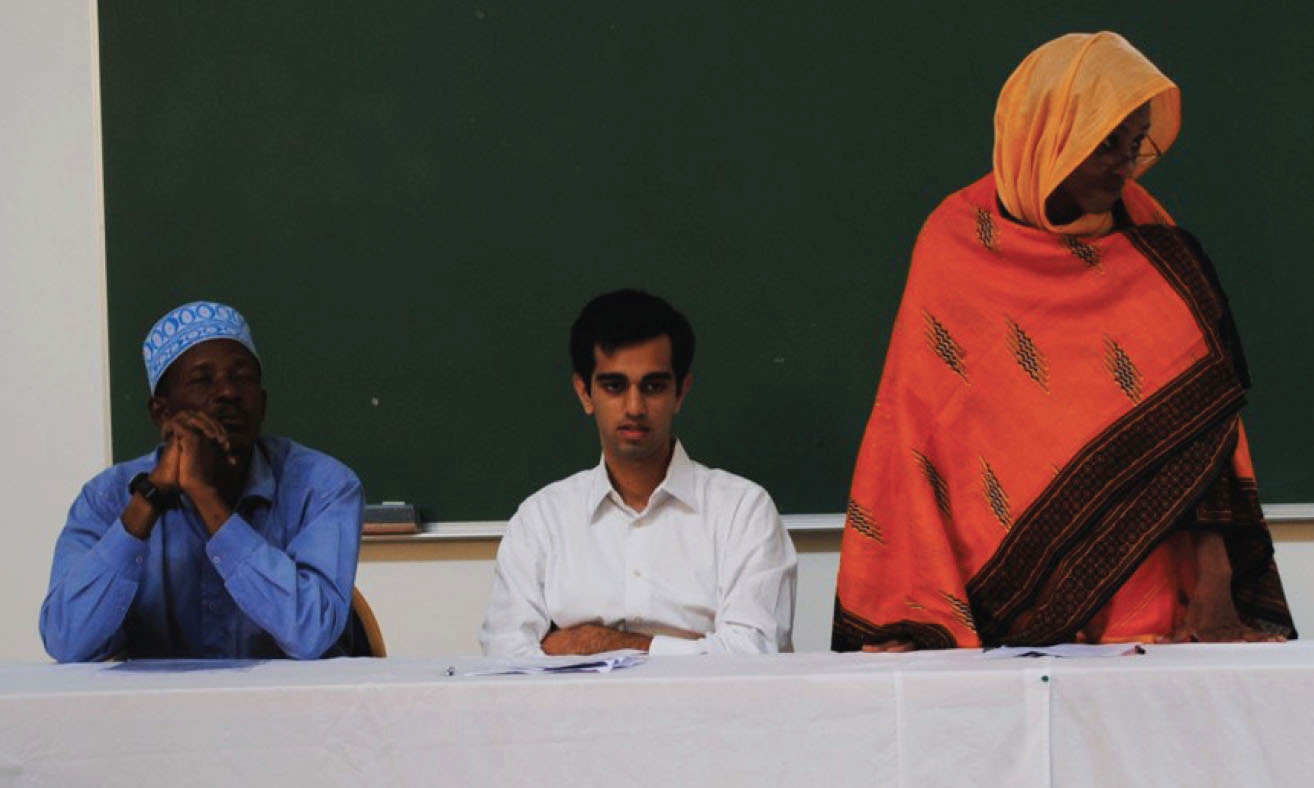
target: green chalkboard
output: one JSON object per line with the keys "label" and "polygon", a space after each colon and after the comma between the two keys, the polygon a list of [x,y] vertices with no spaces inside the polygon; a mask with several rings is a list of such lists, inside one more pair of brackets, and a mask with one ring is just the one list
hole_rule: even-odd
{"label": "green chalkboard", "polygon": [[1184,88],[1184,133],[1146,183],[1211,252],[1234,301],[1256,383],[1247,414],[1265,501],[1314,501],[1311,266],[1314,75],[1307,43],[1314,5],[1205,2],[1179,7],[1078,3],[1063,11],[1047,3],[482,3],[393,0],[188,3],[142,0],[100,5],[100,29],[114,452],[120,460],[152,446],[138,346],[151,321],[178,302],[203,297],[228,301],[247,313],[262,351],[271,405],[267,428],[335,454],[359,470],[371,500],[402,499],[420,504],[427,520],[502,519],[533,489],[597,460],[597,435],[569,392],[566,332],[577,310],[593,293],[637,285],[665,295],[689,315],[699,336],[695,386],[678,428],[694,457],[760,481],[787,513],[840,511],[917,231],[939,199],[990,169],[993,101],[1008,72],[1036,45],[1068,30],[1118,29]]}

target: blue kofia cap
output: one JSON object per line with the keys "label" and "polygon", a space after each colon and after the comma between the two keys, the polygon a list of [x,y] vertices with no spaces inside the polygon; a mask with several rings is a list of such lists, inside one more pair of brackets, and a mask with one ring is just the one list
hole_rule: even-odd
{"label": "blue kofia cap", "polygon": [[171,364],[187,350],[200,343],[211,340],[228,339],[239,342],[260,360],[246,319],[236,309],[215,301],[195,301],[175,308],[157,321],[148,332],[143,344],[143,353],[150,389],[153,394],[160,379]]}

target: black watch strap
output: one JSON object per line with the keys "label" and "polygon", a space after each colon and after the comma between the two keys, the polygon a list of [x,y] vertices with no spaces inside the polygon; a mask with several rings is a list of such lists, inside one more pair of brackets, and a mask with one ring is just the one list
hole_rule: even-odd
{"label": "black watch strap", "polygon": [[147,472],[141,472],[134,476],[128,486],[130,493],[139,495],[159,513],[172,506],[174,502],[174,496],[164,491],[151,482]]}

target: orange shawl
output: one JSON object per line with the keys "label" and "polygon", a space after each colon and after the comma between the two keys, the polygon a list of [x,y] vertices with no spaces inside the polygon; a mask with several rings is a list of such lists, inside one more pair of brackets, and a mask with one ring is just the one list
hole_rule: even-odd
{"label": "orange shawl", "polygon": [[988,176],[945,200],[927,220],[917,243],[876,400],[857,460],[842,546],[833,639],[837,651],[898,638],[933,647],[1144,639],[1171,632],[1181,615],[1181,593],[1192,588],[1193,552],[1185,529],[1205,522],[1224,529],[1233,563],[1235,598],[1244,621],[1271,631],[1292,632],[1258,502],[1238,410],[1243,402],[1244,362],[1213,270],[1190,236],[1165,223],[1158,205],[1134,182],[1123,190],[1129,218],[1143,226],[1088,241],[1046,232],[1001,217],[993,177]]}

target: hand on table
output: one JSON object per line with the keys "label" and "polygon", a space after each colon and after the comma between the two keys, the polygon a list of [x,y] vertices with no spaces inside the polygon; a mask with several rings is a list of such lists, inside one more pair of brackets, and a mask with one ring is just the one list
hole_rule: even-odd
{"label": "hand on table", "polygon": [[1285,637],[1251,628],[1242,622],[1237,612],[1232,595],[1232,569],[1224,538],[1220,532],[1213,530],[1203,530],[1192,534],[1196,556],[1196,579],[1184,619],[1172,634],[1156,639],[1162,643],[1199,642],[1285,642]]}
{"label": "hand on table", "polygon": [[1241,620],[1236,610],[1229,589],[1198,589],[1188,605],[1185,620],[1171,634],[1156,639],[1161,643],[1203,642],[1285,642],[1286,638],[1279,634],[1269,633],[1247,626]]}

